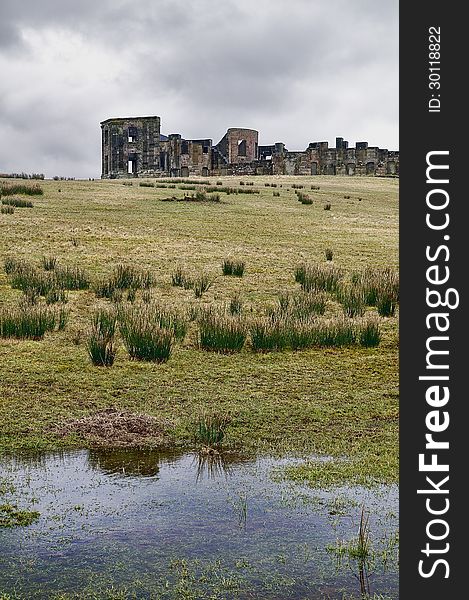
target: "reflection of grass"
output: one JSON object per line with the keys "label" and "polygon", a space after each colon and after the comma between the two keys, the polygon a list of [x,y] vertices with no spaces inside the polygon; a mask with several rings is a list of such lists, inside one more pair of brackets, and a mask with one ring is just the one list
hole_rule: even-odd
{"label": "reflection of grass", "polygon": [[398,533],[388,539],[384,540],[384,547],[379,550],[373,548],[369,522],[369,515],[362,506],[357,536],[348,541],[337,541],[335,546],[326,546],[326,551],[334,555],[336,558],[338,568],[345,564],[353,572],[359,583],[360,589],[360,598],[365,599],[370,599],[370,579],[371,571],[376,568],[378,561],[385,570],[389,561],[395,558],[397,563],[397,559]]}

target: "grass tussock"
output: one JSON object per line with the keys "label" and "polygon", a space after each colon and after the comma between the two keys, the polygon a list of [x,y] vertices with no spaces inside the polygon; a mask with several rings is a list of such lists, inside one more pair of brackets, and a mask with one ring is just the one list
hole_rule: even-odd
{"label": "grass tussock", "polygon": [[272,314],[278,313],[283,316],[298,320],[303,320],[308,319],[312,316],[324,315],[327,303],[327,293],[319,291],[302,291],[291,293],[283,293],[278,296],[278,308]]}
{"label": "grass tussock", "polygon": [[116,357],[115,335],[117,320],[117,315],[114,311],[98,310],[93,316],[90,330],[87,342],[87,350],[93,365],[109,367],[113,365]]}
{"label": "grass tussock", "polygon": [[68,290],[84,290],[90,288],[90,279],[86,271],[79,267],[74,267],[67,266],[63,267],[56,267],[54,271],[54,275],[58,286]]}
{"label": "grass tussock", "polygon": [[[154,284],[154,278],[150,271],[140,269],[130,265],[119,264],[113,270],[109,277],[98,280],[94,286],[95,295],[102,298],[115,299],[122,295],[122,290],[150,289]],[[132,301],[132,293],[128,301]]]}
{"label": "grass tussock", "polygon": [[267,317],[261,317],[251,321],[249,328],[251,348],[254,352],[261,352],[280,351],[288,348],[290,341],[289,328],[286,319],[274,319]]}
{"label": "grass tussock", "polygon": [[242,277],[245,271],[245,262],[240,260],[225,259],[222,264],[222,269],[223,275],[227,276],[231,276]]}
{"label": "grass tussock", "polygon": [[39,340],[43,338],[46,332],[52,331],[57,327],[62,330],[61,324],[64,318],[60,313],[48,307],[40,306],[32,306],[24,304],[16,307],[5,307],[0,310],[0,337],[5,338],[13,338]]}
{"label": "grass tussock", "polygon": [[235,293],[230,299],[229,306],[229,311],[231,315],[240,315],[242,311],[243,307],[243,303],[241,297],[239,293]]}
{"label": "grass tussock", "polygon": [[174,337],[173,332],[169,329],[161,326],[153,320],[150,311],[133,307],[124,311],[120,311],[118,316],[119,330],[125,346],[130,357],[135,360],[159,363],[163,363],[168,361],[172,353],[174,342]]}
{"label": "grass tussock", "polygon": [[203,414],[196,421],[194,425],[194,439],[196,443],[201,444],[207,448],[216,448],[222,445],[224,440],[227,427],[231,421],[231,418],[227,415],[212,414],[214,415]]}
{"label": "grass tussock", "polygon": [[365,301],[365,294],[362,286],[352,285],[341,285],[337,290],[336,297],[342,306],[345,315],[352,318],[364,315],[366,306]]}
{"label": "grass tussock", "polygon": [[388,267],[382,268],[368,267],[361,272],[352,274],[352,281],[363,289],[365,299],[365,303],[369,306],[376,306],[379,314],[386,317],[393,316],[399,301],[399,275],[397,271]]}
{"label": "grass tussock", "polygon": [[14,214],[15,210],[16,209],[12,206],[3,206],[3,204],[0,208],[0,213],[3,214]]}
{"label": "grass tussock", "polygon": [[48,256],[48,257],[44,256],[41,260],[41,265],[45,271],[52,271],[56,268],[57,264],[57,257],[52,256]]}
{"label": "grass tussock", "polygon": [[312,205],[313,201],[310,196],[306,193],[299,191],[296,190],[297,198],[299,202],[305,205]]}
{"label": "grass tussock", "polygon": [[297,320],[286,315],[275,318],[257,318],[250,325],[251,349],[256,352],[263,352],[280,351],[288,349],[296,351],[314,348],[323,348],[332,347],[336,348],[357,346],[370,347],[377,346],[380,342],[381,337],[378,320],[374,318],[354,320],[343,317],[327,319],[312,316],[308,319]]}
{"label": "grass tussock", "polygon": [[34,207],[33,203],[29,200],[28,200],[21,198],[12,197],[10,198],[2,198],[2,205],[7,206],[18,208],[32,208]]}
{"label": "grass tussock", "polygon": [[224,312],[207,311],[201,315],[199,322],[199,347],[203,350],[227,354],[241,351],[244,346],[247,335],[247,328],[244,320],[239,317],[228,314]]}
{"label": "grass tussock", "polygon": [[213,284],[214,280],[210,274],[206,273],[202,273],[192,281],[192,288],[194,292],[196,298],[201,298],[206,291],[208,291]]}
{"label": "grass tussock", "polygon": [[342,269],[331,264],[307,264],[303,263],[296,267],[295,272],[295,280],[300,283],[304,291],[325,291],[333,294],[338,288],[340,282],[344,275]]}
{"label": "grass tussock", "polygon": [[17,194],[30,195],[28,196],[39,195],[43,195],[43,190],[41,186],[37,184],[15,183],[0,183],[0,196],[11,196]]}

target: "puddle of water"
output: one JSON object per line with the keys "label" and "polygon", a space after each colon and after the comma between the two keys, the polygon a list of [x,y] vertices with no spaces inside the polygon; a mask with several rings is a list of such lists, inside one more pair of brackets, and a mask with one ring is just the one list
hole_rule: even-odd
{"label": "puddle of water", "polygon": [[0,592],[15,594],[22,598],[52,598],[58,593],[97,598],[270,598],[275,600],[302,598],[342,598],[342,592],[360,597],[359,568],[345,556],[338,565],[337,553],[327,549],[356,537],[363,504],[369,514],[374,557],[368,570],[370,591],[398,599],[398,576],[392,540],[397,531],[398,491],[394,486],[371,490],[344,487],[327,492],[271,480],[271,470],[293,463],[293,459],[274,460],[269,458],[245,459],[228,455],[223,460],[189,454],[178,455],[158,452],[102,451],[97,450],[4,458],[0,463],[0,480],[5,492],[0,498],[0,503],[13,502],[23,509],[39,511],[41,517],[28,527],[0,529]]}

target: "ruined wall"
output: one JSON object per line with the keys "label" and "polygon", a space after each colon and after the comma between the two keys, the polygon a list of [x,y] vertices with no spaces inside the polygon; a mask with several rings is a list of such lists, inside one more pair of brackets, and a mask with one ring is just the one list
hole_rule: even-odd
{"label": "ruined wall", "polygon": [[349,146],[348,142],[340,137],[336,138],[336,148],[329,148],[328,142],[311,142],[306,150],[296,152],[288,151],[282,142],[258,147],[258,132],[252,129],[238,128],[229,128],[218,144],[214,146],[211,139],[186,140],[179,134],[161,135],[159,116],[110,119],[102,122],[102,178],[175,176],[179,177],[221,175],[342,175],[346,176],[361,175],[397,176],[399,172],[399,152],[368,146],[368,142],[357,142],[355,148]]}
{"label": "ruined wall", "polygon": [[284,147],[275,151],[272,157],[272,174],[287,175],[342,175],[346,176],[359,175],[399,175],[399,153],[373,147],[369,147],[364,141],[356,148],[349,148],[347,142],[339,144],[340,148],[329,148],[327,142],[314,142],[303,152],[289,152]]}
{"label": "ruined wall", "polygon": [[258,159],[258,133],[256,130],[240,128],[229,128],[223,138],[217,145],[221,153],[229,164],[239,164],[251,162]]}
{"label": "ruined wall", "polygon": [[160,161],[160,118],[156,116],[150,117],[134,117],[114,119],[109,119],[101,123],[102,135],[102,178],[132,177],[139,175],[155,175],[161,172]]}

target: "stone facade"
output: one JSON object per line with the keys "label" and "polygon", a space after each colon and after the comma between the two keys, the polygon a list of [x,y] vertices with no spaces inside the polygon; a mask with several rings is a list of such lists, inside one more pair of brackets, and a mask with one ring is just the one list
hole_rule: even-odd
{"label": "stone facade", "polygon": [[187,140],[179,134],[162,135],[159,116],[107,119],[101,123],[102,135],[102,178],[143,177],[179,177],[221,175],[366,175],[395,176],[399,174],[399,152],[368,146],[368,142],[357,142],[355,147],[349,147],[344,138],[336,138],[335,148],[329,148],[328,142],[313,142],[303,151],[290,152],[281,141],[271,145],[259,146],[257,130],[241,128],[229,128],[218,144],[214,146],[211,139]]}

